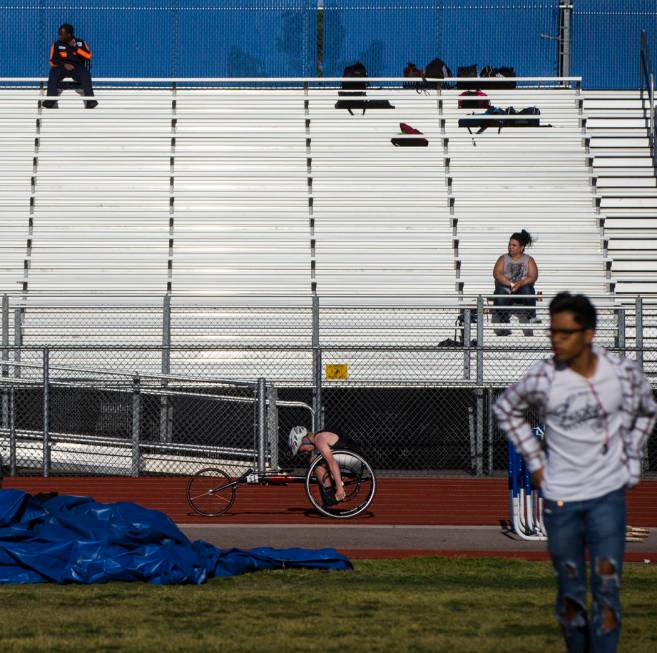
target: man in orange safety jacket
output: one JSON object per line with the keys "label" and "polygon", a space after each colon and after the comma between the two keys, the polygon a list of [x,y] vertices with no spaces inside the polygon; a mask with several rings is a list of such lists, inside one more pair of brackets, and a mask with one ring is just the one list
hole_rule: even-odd
{"label": "man in orange safety jacket", "polygon": [[[53,43],[50,50],[50,71],[47,91],[48,99],[43,102],[43,108],[57,108],[58,104],[55,98],[60,92],[59,88],[63,78],[71,77],[81,85],[85,97],[94,95],[89,70],[89,65],[92,55],[91,51],[86,41],[74,36],[74,27],[69,24],[62,24],[58,31],[58,40]],[[95,108],[99,102],[95,100],[85,100],[85,108]]]}

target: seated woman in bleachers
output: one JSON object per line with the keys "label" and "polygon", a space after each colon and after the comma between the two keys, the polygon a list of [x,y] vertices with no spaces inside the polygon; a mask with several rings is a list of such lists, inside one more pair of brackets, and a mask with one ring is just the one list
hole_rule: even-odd
{"label": "seated woman in bleachers", "polygon": [[[515,311],[518,315],[521,322],[531,322],[536,321],[536,312],[533,308],[536,304],[534,285],[538,278],[538,269],[534,258],[525,253],[525,248],[532,245],[532,236],[524,229],[520,232],[516,232],[512,234],[509,241],[507,254],[503,255],[498,258],[494,267],[493,274],[495,281],[495,291],[494,306],[503,307],[514,305],[526,307],[532,307],[532,310]],[[514,311],[503,310],[494,310],[492,322],[497,323],[509,323],[511,315]],[[507,336],[511,334],[510,329],[496,329],[495,334],[501,336]],[[525,335],[533,335],[532,330],[524,330]]]}

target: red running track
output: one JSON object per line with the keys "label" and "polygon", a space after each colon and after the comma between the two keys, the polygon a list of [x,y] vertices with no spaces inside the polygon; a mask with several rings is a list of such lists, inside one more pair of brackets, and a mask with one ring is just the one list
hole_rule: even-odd
{"label": "red running track", "polygon": [[[31,492],[56,491],[63,494],[88,495],[101,502],[134,501],[146,507],[164,511],[177,523],[278,524],[302,524],[325,523],[325,519],[312,510],[301,484],[285,486],[241,486],[238,491],[236,503],[228,514],[218,518],[207,518],[194,514],[185,501],[186,478],[66,477],[5,477],[4,487],[15,487]],[[507,519],[507,479],[433,478],[380,478],[377,494],[369,512],[354,519],[349,523],[408,525],[496,525]],[[628,495],[628,522],[633,526],[657,527],[657,480],[645,481]]]}

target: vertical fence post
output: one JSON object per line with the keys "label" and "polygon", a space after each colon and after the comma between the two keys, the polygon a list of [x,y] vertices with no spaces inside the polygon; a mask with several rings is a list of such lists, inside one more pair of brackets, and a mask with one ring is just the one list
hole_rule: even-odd
{"label": "vertical fence post", "polygon": [[647,35],[645,30],[641,30],[640,35],[640,58],[639,56],[640,82],[639,87],[640,91],[640,95],[643,108],[644,74],[643,68],[644,48],[644,44],[646,40]]}
{"label": "vertical fence post", "polygon": [[165,294],[163,301],[162,322],[162,346],[161,369],[163,375],[170,375],[170,358],[171,336],[171,298],[169,294]]}
{"label": "vertical fence post", "polygon": [[[559,72],[561,77],[569,77],[571,72],[571,54],[572,32],[571,28],[573,7],[572,0],[562,0],[560,4],[560,18],[561,28],[558,41],[559,55]],[[570,87],[571,83],[567,81],[566,85]]]}
{"label": "vertical fence post", "polygon": [[626,341],[626,315],[625,308],[619,307],[617,310],[617,337],[616,339],[617,347],[622,355],[625,355]]}
{"label": "vertical fence post", "polygon": [[488,476],[493,474],[493,469],[494,425],[493,410],[492,410],[494,398],[493,393],[493,388],[490,386],[487,390],[487,422],[488,432],[487,471]]}
{"label": "vertical fence post", "polygon": [[483,384],[484,378],[483,370],[484,358],[483,350],[484,342],[484,299],[482,295],[477,296],[477,322],[476,335],[477,345],[476,368],[476,378],[477,384]]}
{"label": "vertical fence post", "polygon": [[636,362],[642,369],[643,367],[643,305],[641,297],[637,297],[635,303],[635,334],[636,350]]}
{"label": "vertical fence post", "polygon": [[267,400],[266,391],[266,380],[260,377],[257,382],[257,430],[258,434],[257,443],[257,461],[258,473],[264,473],[266,469],[266,454],[267,432],[267,425],[266,404]]}
{"label": "vertical fence post", "polygon": [[[170,295],[167,293],[164,297],[163,303],[162,322],[162,343],[161,372],[163,376],[161,380],[161,386],[165,389],[168,385],[168,378],[164,378],[170,374],[171,321],[171,308]],[[166,394],[160,395],[160,442],[170,442],[171,438],[171,421],[169,398]]]}
{"label": "vertical fence post", "polygon": [[[15,389],[12,385],[10,393],[9,418],[10,422],[9,426],[10,430],[10,475],[16,476],[17,459],[16,450],[17,444],[16,440]],[[14,378],[21,378],[21,373],[20,363],[21,361],[22,336],[22,309],[16,308],[14,312],[14,343],[15,347],[14,352]]]}
{"label": "vertical fence post", "polygon": [[[14,311],[14,344],[15,348],[14,353],[14,362],[20,365],[22,350],[22,309],[17,307]],[[21,369],[19,365],[14,366],[14,377],[19,378],[21,375]]]}
{"label": "vertical fence post", "polygon": [[468,417],[468,429],[470,445],[470,469],[472,472],[476,472],[476,462],[477,458],[475,429],[474,422],[475,420],[474,409],[471,405],[467,407]]}
{"label": "vertical fence post", "polygon": [[[2,295],[2,346],[7,348],[9,345],[9,298],[7,294]],[[8,360],[8,351],[6,357],[4,349],[2,357],[3,361]]]}
{"label": "vertical fence post", "polygon": [[136,371],[133,377],[132,404],[132,440],[131,463],[131,477],[138,477],[140,473],[140,435],[141,413],[141,404],[140,397],[141,387],[140,376]]}
{"label": "vertical fence post", "polygon": [[279,444],[278,440],[279,436],[278,423],[278,411],[277,402],[278,396],[276,387],[270,386],[267,391],[267,428],[269,444],[270,458],[271,469],[278,470],[279,466],[279,452],[278,448]]}
{"label": "vertical fence post", "polygon": [[43,370],[43,476],[48,478],[50,469],[50,454],[49,431],[49,348],[43,349],[43,362],[42,366]]}
{"label": "vertical fence post", "polygon": [[314,414],[312,427],[315,432],[322,428],[322,358],[320,344],[320,316],[319,297],[314,293],[312,300],[312,340],[313,362],[313,404]]}
{"label": "vertical fence post", "polygon": [[[6,293],[2,297],[2,378],[9,376],[9,366],[7,365],[9,358],[9,299]],[[3,429],[8,429],[9,425],[9,396],[6,389],[3,384],[2,397],[2,417],[1,424]]]}
{"label": "vertical fence post", "polygon": [[466,307],[463,311],[463,320],[464,318],[463,328],[464,364],[464,379],[469,381],[471,374],[471,354],[470,350],[471,336],[471,309]]}
{"label": "vertical fence post", "polygon": [[10,456],[10,476],[16,476],[16,436],[15,413],[15,389],[13,386],[10,390],[9,423],[9,434]]}
{"label": "vertical fence post", "polygon": [[483,324],[484,316],[484,300],[482,295],[478,295],[477,300],[477,368],[476,372],[477,376],[476,382],[479,387],[475,390],[476,402],[476,476],[483,476],[483,453],[484,431],[484,411],[485,407],[484,392],[482,386],[484,382],[484,355],[483,351],[484,339]]}

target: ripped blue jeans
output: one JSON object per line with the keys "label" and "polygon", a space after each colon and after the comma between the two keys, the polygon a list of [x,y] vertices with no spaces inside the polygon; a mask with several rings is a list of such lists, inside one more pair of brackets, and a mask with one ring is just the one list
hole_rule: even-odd
{"label": "ripped blue jeans", "polygon": [[[548,536],[548,546],[557,578],[558,587],[556,607],[556,614],[562,628],[568,653],[611,653],[617,650],[621,624],[621,609],[619,593],[625,544],[626,518],[625,489],[621,488],[601,497],[585,501],[563,502],[544,500],[544,521]],[[589,552],[591,564],[592,613],[590,622],[587,614],[585,549]],[[613,612],[613,627],[609,628],[609,612]]]}

